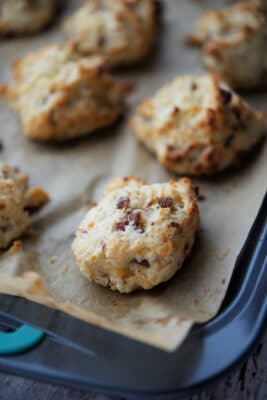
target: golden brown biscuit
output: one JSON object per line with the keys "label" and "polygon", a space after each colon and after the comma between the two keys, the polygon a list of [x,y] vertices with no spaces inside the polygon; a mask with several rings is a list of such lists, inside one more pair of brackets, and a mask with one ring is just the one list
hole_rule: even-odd
{"label": "golden brown biscuit", "polygon": [[0,163],[0,248],[6,248],[11,242],[22,234],[30,224],[30,216],[27,210],[30,208],[39,208],[45,204],[48,200],[48,195],[40,188],[34,188],[28,189],[28,177],[17,169],[10,166],[4,163]]}
{"label": "golden brown biscuit", "polygon": [[51,22],[55,15],[57,10],[57,1],[53,0],[1,0],[0,5],[0,38],[9,35],[19,35],[35,33],[41,30]]}
{"label": "golden brown biscuit", "polygon": [[237,95],[226,85],[211,75],[197,77],[189,76],[179,77],[159,90],[153,98],[144,101],[139,105],[130,125],[137,138],[150,150],[155,153],[161,164],[177,174],[202,175],[210,175],[221,171],[237,162],[241,154],[247,151],[257,143],[266,131],[263,114],[252,109],[242,98]]}
{"label": "golden brown biscuit", "polygon": [[106,70],[102,57],[81,57],[76,53],[74,44],[66,45],[50,45],[40,49],[15,62],[13,66],[14,83],[9,86],[3,87],[2,91],[8,100],[12,109],[19,114],[24,132],[28,137],[38,140],[64,140],[82,136],[95,130],[112,124],[120,117],[124,110],[123,101],[125,93],[125,87],[114,80]]}
{"label": "golden brown biscuit", "polygon": [[261,1],[255,0],[239,3],[231,7],[220,10],[212,10],[204,13],[197,21],[195,27],[193,36],[188,39],[190,43],[202,45],[203,61],[206,68],[211,72],[218,74],[221,79],[229,83],[232,87],[243,88],[248,88],[265,85],[267,82],[267,17],[266,8]]}
{"label": "golden brown biscuit", "polygon": [[155,0],[87,0],[80,9],[64,23],[63,29],[76,44],[78,49],[83,53],[89,55],[100,54],[104,56],[109,65],[127,64],[134,63],[145,57],[151,50],[155,40],[157,20],[157,6]]}
{"label": "golden brown biscuit", "polygon": [[76,238],[72,246],[78,267],[87,278],[103,286],[107,286],[122,293],[128,293],[138,289],[149,289],[171,278],[182,265],[185,259],[190,253],[193,245],[198,224],[199,215],[194,188],[190,180],[185,178],[176,181],[172,180],[167,183],[149,185],[137,178],[131,177],[126,177],[111,181],[106,190],[104,196],[95,207],[91,209],[83,219],[76,233]]}

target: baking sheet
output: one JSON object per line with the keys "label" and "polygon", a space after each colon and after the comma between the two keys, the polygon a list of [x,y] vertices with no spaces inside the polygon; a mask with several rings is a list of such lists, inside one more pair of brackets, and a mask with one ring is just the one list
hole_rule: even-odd
{"label": "baking sheet", "polygon": [[[137,67],[115,72],[118,78],[135,83],[135,90],[128,100],[129,109],[125,119],[115,126],[81,140],[60,145],[51,145],[34,143],[23,137],[19,123],[14,114],[9,112],[4,101],[0,106],[0,139],[3,144],[3,150],[0,154],[1,159],[19,167],[29,174],[33,185],[40,185],[50,193],[51,201],[44,209],[33,217],[33,224],[36,234],[23,239],[23,249],[12,254],[3,254],[0,259],[0,292],[22,296],[49,306],[57,308],[90,322],[167,350],[173,350],[181,343],[194,322],[205,322],[216,314],[226,293],[236,259],[256,215],[266,189],[267,149],[264,143],[257,153],[241,169],[210,179],[197,181],[206,200],[200,203],[201,227],[192,256],[172,280],[148,292],[139,292],[129,295],[121,295],[87,281],[76,268],[70,246],[74,237],[74,232],[91,203],[99,199],[105,184],[111,177],[126,175],[136,175],[151,182],[163,182],[174,176],[162,168],[151,154],[136,141],[127,126],[130,116],[138,102],[145,97],[151,95],[161,86],[179,74],[201,73],[200,55],[197,51],[183,46],[182,39],[189,31],[194,18],[204,9],[214,4],[219,5],[226,2],[183,0],[165,0],[164,4],[163,21],[158,45],[154,55],[145,63]],[[65,40],[58,26],[35,37],[4,41],[0,43],[0,78],[1,82],[10,80],[9,65],[13,60],[42,45]],[[267,104],[266,94],[254,93],[245,96],[252,105],[264,110]],[[67,2],[67,13],[81,2],[73,1]]]}

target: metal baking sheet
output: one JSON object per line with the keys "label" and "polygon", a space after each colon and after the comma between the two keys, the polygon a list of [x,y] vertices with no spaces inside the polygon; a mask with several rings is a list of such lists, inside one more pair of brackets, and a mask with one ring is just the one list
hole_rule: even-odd
{"label": "metal baking sheet", "polygon": [[[154,53],[148,61],[136,67],[115,72],[118,79],[135,83],[135,90],[128,100],[128,111],[122,121],[114,127],[79,140],[60,145],[39,144],[31,141],[23,136],[19,122],[14,114],[8,111],[5,103],[1,101],[0,116],[1,129],[0,138],[3,144],[1,159],[19,167],[30,175],[32,185],[41,185],[50,193],[51,201],[43,210],[34,217],[33,226],[39,235],[23,239],[23,250],[11,256],[2,255],[0,262],[0,292],[18,295],[66,312],[84,320],[167,350],[173,350],[183,341],[194,322],[204,322],[216,315],[224,298],[233,270],[236,259],[256,215],[266,188],[267,150],[264,144],[241,168],[207,180],[196,180],[205,199],[200,205],[201,215],[201,227],[192,256],[171,281],[148,292],[139,292],[129,295],[121,295],[91,283],[84,279],[76,268],[70,248],[74,232],[90,203],[98,200],[105,184],[111,177],[126,175],[136,175],[151,182],[164,182],[174,176],[162,168],[151,154],[136,141],[128,127],[129,118],[140,100],[151,95],[161,86],[178,75],[203,73],[199,52],[183,46],[183,37],[188,33],[195,17],[204,9],[216,3],[182,0],[163,1],[163,11],[158,42]],[[59,19],[55,26],[39,36],[8,40],[0,43],[0,78],[2,82],[11,80],[10,65],[13,60],[43,45],[64,41]],[[267,103],[266,95],[262,92],[246,94],[247,101],[264,111]],[[81,3],[77,1],[69,1],[61,18]]]}

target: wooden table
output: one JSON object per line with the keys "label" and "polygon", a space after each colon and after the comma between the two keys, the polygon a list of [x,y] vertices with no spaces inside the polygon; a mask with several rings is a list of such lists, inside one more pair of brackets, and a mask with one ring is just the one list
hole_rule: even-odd
{"label": "wooden table", "polygon": [[[212,387],[203,392],[196,395],[184,397],[182,400],[267,400],[267,331],[264,336],[249,359],[236,371],[229,375]],[[107,396],[81,392],[76,390],[68,389],[40,383],[12,376],[0,374],[0,400],[119,400],[118,398]]]}

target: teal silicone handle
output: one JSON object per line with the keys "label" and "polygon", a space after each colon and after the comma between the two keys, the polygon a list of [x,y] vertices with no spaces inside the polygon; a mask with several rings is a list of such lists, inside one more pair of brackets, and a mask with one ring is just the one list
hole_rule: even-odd
{"label": "teal silicone handle", "polygon": [[35,328],[31,327],[27,325],[23,325],[15,331],[6,333],[0,332],[0,355],[9,354],[13,354],[28,350],[38,343],[44,336],[43,332]]}

